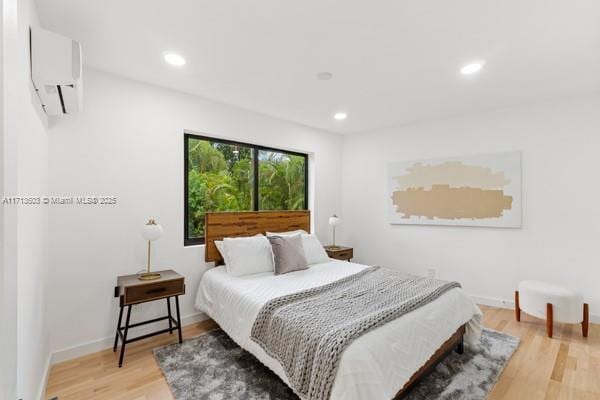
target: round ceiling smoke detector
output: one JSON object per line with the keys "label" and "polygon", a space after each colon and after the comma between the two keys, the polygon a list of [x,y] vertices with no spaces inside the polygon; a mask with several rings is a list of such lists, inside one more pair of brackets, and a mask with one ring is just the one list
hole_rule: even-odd
{"label": "round ceiling smoke detector", "polygon": [[321,72],[316,75],[317,79],[322,80],[328,80],[332,79],[333,75],[332,73],[328,72]]}

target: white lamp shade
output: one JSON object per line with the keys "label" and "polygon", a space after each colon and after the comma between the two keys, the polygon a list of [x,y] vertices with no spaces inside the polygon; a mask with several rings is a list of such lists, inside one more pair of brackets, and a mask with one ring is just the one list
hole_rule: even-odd
{"label": "white lamp shade", "polygon": [[154,223],[154,224],[145,224],[142,230],[142,235],[144,239],[150,241],[154,241],[158,239],[162,236],[163,230],[162,226],[158,224]]}
{"label": "white lamp shade", "polygon": [[338,216],[334,215],[329,218],[329,225],[332,226],[336,226],[340,225],[341,221],[341,220]]}

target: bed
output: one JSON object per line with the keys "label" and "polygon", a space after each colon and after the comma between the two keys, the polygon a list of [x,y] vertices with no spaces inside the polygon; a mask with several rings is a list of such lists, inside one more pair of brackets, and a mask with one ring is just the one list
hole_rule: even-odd
{"label": "bed", "polygon": [[[463,340],[473,343],[479,339],[481,312],[461,288],[454,288],[427,304],[357,338],[342,353],[329,398],[333,400],[387,400],[399,397],[445,355],[451,349],[462,345]],[[330,259],[328,262],[312,265],[309,269],[281,275],[265,273],[236,277],[229,275],[223,265],[208,270],[201,279],[196,298],[195,307],[209,315],[241,347],[248,351],[289,385],[289,381],[280,362],[265,352],[251,337],[252,326],[261,308],[271,299],[324,285],[363,271],[369,266]],[[308,211],[282,212],[208,213],[206,219],[206,259],[220,264],[222,260],[213,242],[224,237],[248,236],[269,231],[310,230],[310,215]]]}

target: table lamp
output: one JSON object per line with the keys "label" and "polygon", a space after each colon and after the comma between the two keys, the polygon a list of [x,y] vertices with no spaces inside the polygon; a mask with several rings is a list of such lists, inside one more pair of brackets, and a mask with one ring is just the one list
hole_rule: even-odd
{"label": "table lamp", "polygon": [[150,219],[144,226],[142,230],[142,235],[144,239],[148,241],[147,268],[147,272],[139,275],[138,279],[143,280],[153,280],[158,279],[162,276],[158,273],[151,273],[151,242],[157,240],[162,236],[163,230],[162,226],[158,224],[154,219]]}
{"label": "table lamp", "polygon": [[335,214],[329,218],[329,225],[332,227],[333,231],[333,245],[328,247],[331,249],[337,249],[340,248],[336,245],[335,240],[335,232],[336,226],[338,226],[341,222],[340,218],[336,215]]}

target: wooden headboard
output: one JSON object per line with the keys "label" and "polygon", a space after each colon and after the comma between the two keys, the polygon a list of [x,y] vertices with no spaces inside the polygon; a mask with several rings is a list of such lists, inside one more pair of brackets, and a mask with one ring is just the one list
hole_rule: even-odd
{"label": "wooden headboard", "polygon": [[300,211],[260,211],[238,212],[214,212],[206,213],[205,218],[205,259],[207,262],[214,261],[217,265],[222,263],[222,258],[215,245],[214,240],[221,240],[225,237],[229,237],[252,236],[260,233],[264,235],[267,231],[276,232],[281,232],[301,229],[310,232],[310,211],[306,210]]}

